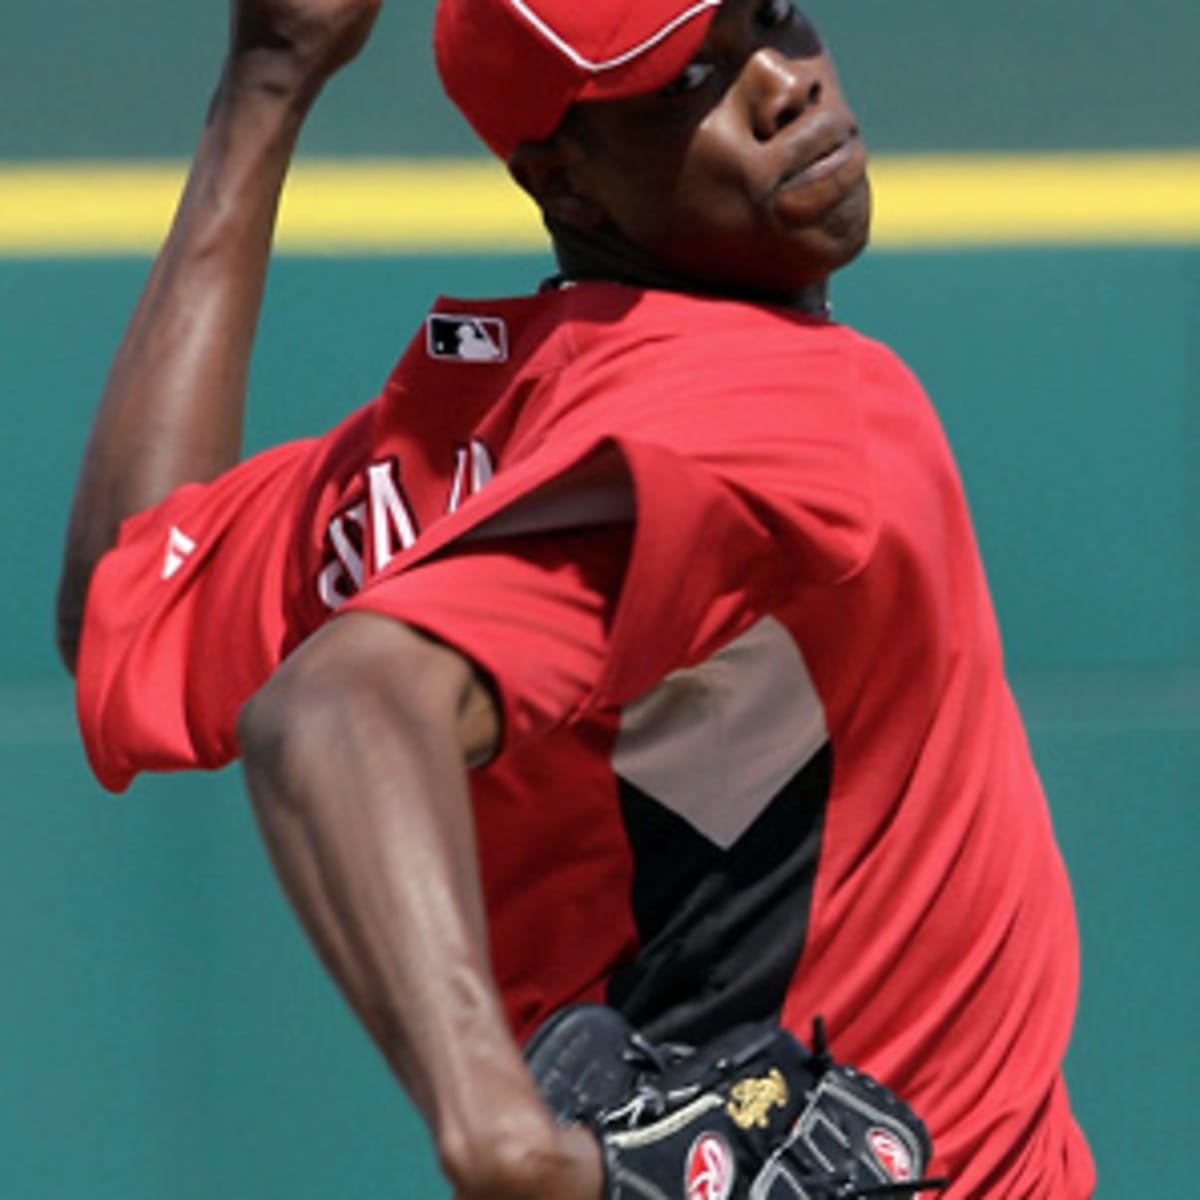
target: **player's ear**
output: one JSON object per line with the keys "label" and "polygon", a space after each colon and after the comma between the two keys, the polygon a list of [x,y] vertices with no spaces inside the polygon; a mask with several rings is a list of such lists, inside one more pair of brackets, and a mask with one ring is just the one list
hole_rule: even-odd
{"label": "player's ear", "polygon": [[576,228],[595,229],[605,222],[605,210],[589,192],[584,181],[582,147],[572,138],[559,133],[541,142],[523,142],[513,153],[508,162],[509,171],[516,182],[534,199],[545,215]]}

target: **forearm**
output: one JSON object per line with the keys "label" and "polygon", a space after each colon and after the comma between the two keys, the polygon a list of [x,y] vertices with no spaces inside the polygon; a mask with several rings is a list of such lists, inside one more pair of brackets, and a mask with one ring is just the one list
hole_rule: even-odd
{"label": "forearm", "polygon": [[[420,645],[416,635],[376,619],[360,647],[315,645],[298,668],[286,666],[244,715],[241,729],[246,776],[267,844],[286,892],[326,965],[426,1119],[446,1170],[462,1197],[588,1195],[543,1185],[595,1150],[552,1126],[513,1040],[491,975],[464,758],[464,716],[470,707],[471,671],[444,648]],[[390,662],[389,670],[372,675],[366,657]]]}
{"label": "forearm", "polygon": [[231,61],[222,74],[174,221],[117,353],[98,408],[81,475],[80,492],[99,502],[98,536],[114,532],[116,522],[156,502],[182,482],[211,478],[236,462],[240,454],[246,377],[262,296],[279,197],[303,117],[304,103],[269,89],[250,64]]}
{"label": "forearm", "polygon": [[481,981],[488,970],[463,767],[441,721],[416,715],[384,694],[351,685],[342,690],[326,675],[314,691],[260,700],[248,710],[242,725],[245,775],[263,833],[284,886],[325,961],[395,1071],[435,1129],[443,1123],[438,1104],[453,1106],[453,1097],[438,1098],[431,1079],[440,1064],[423,1065],[412,1049],[420,1041],[433,1051],[474,1044],[482,1027],[503,1025]]}
{"label": "forearm", "polygon": [[59,645],[69,666],[74,662],[87,587],[96,560],[112,545],[123,519],[154,504],[183,482],[210,479],[236,462],[240,453],[246,374],[264,283],[278,199],[308,99],[282,93],[257,64],[230,61],[219,84],[176,216],[116,355],[96,413],[81,468],[68,529],[58,608]]}

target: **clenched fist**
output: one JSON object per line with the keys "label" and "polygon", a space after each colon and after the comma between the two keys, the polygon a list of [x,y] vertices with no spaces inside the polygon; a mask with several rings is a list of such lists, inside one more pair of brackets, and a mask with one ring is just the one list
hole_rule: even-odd
{"label": "clenched fist", "polygon": [[313,96],[330,76],[357,56],[366,42],[382,5],[382,0],[230,0],[230,62],[237,68],[252,67],[256,76],[261,68],[267,87],[293,88]]}

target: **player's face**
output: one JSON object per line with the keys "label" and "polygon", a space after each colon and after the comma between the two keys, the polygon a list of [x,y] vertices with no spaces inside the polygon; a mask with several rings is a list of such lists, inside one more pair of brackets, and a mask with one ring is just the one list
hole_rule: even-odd
{"label": "player's face", "polygon": [[578,176],[603,217],[600,228],[626,241],[671,273],[725,290],[781,298],[790,298],[854,258],[866,244],[871,214],[865,149],[854,117],[844,99],[831,60],[812,24],[792,5],[781,0],[725,0],[699,52],[677,80],[659,93],[620,100],[577,105],[568,119],[585,151]]}

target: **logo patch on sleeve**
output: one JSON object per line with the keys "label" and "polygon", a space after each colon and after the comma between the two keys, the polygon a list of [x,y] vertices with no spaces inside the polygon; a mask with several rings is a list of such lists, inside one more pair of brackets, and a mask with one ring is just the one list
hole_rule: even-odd
{"label": "logo patch on sleeve", "polygon": [[172,525],[169,531],[161,575],[162,580],[169,580],[183,567],[186,561],[196,548],[196,541],[185,533],[177,525]]}
{"label": "logo patch on sleeve", "polygon": [[433,359],[486,364],[502,363],[508,360],[508,340],[506,323],[501,318],[470,315],[434,313],[426,321],[427,352]]}

